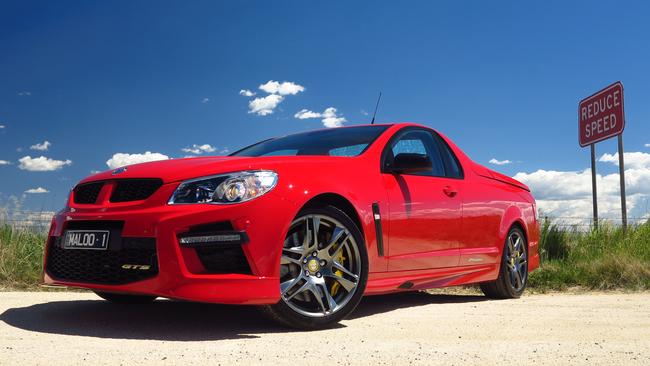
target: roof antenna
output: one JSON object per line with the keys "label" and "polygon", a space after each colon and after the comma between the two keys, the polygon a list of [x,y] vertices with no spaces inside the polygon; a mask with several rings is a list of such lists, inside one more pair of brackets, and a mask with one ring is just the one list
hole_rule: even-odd
{"label": "roof antenna", "polygon": [[375,109],[373,115],[370,125],[374,124],[377,111],[381,98],[382,94],[380,90],[379,94]]}

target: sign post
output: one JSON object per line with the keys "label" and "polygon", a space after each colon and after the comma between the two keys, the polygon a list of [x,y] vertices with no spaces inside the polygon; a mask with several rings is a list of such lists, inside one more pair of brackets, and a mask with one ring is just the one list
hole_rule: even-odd
{"label": "sign post", "polygon": [[578,111],[579,143],[581,147],[591,146],[591,154],[592,191],[593,201],[594,227],[598,228],[597,188],[596,175],[595,143],[618,135],[618,144],[619,166],[621,199],[622,221],[623,229],[627,228],[627,217],[625,191],[624,162],[623,140],[622,135],[625,125],[623,94],[623,84],[619,81],[580,101]]}
{"label": "sign post", "polygon": [[597,188],[596,161],[595,144],[590,144],[591,156],[591,164],[592,186],[593,213],[593,223],[595,228],[598,229],[598,216],[597,193]]}
{"label": "sign post", "polygon": [[621,197],[622,219],[622,224],[624,231],[627,227],[627,216],[626,203],[625,180],[624,161],[623,142],[623,138],[622,133],[618,135],[618,144],[619,164],[620,186]]}

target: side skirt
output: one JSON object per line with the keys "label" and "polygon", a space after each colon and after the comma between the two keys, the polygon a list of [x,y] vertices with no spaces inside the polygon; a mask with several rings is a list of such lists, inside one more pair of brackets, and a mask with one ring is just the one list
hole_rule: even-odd
{"label": "side skirt", "polygon": [[370,273],[365,292],[365,295],[375,295],[395,292],[419,290],[470,284],[491,281],[497,278],[499,269],[498,264],[487,264],[481,265],[445,268],[389,272]]}

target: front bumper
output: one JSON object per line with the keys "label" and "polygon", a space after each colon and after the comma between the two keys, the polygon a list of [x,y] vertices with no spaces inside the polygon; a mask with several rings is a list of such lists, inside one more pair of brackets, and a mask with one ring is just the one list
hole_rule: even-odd
{"label": "front bumper", "polygon": [[[293,203],[271,193],[254,200],[240,204],[226,205],[197,204],[191,205],[145,204],[141,203],[94,205],[74,205],[54,217],[48,238],[44,259],[44,280],[46,284],[85,288],[100,291],[153,295],[170,298],[204,302],[239,304],[272,304],[280,300],[279,283],[279,266],[284,236],[298,209]],[[154,238],[155,242],[158,272],[154,277],[124,284],[111,284],[70,280],[53,275],[48,266],[48,253],[52,245],[64,235],[66,229],[72,223],[85,222],[123,222],[120,233],[122,238]],[[181,246],[178,238],[195,227],[227,222],[233,230],[246,232],[248,242],[240,245],[250,270],[246,273],[215,273],[211,270],[207,270],[197,256],[195,249]],[[176,185],[170,184],[162,187],[150,200],[163,202],[169,197]]]}

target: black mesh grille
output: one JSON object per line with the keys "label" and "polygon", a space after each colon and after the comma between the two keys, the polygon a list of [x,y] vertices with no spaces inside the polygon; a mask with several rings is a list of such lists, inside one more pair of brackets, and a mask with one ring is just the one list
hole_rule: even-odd
{"label": "black mesh grille", "polygon": [[163,182],[159,179],[131,179],[127,180],[121,180],[116,182],[116,186],[113,191],[110,198],[110,202],[124,202],[142,200],[149,198],[157,189],[161,187]]}
{"label": "black mesh grille", "polygon": [[93,204],[96,202],[100,192],[105,182],[93,182],[95,183],[90,183],[79,185],[74,189],[74,202],[78,204]]}
{"label": "black mesh grille", "polygon": [[244,253],[240,245],[225,247],[224,246],[202,247],[196,248],[197,254],[201,262],[207,271],[211,273],[220,274],[234,273],[241,274],[251,274],[251,270]]}
{"label": "black mesh grille", "polygon": [[[61,237],[56,237],[51,239],[46,269],[49,275],[55,279],[86,283],[113,284],[124,284],[155,277],[158,273],[158,265],[154,238],[123,238],[111,239],[108,250],[63,249]],[[124,265],[149,265],[148,269],[137,267],[123,268]]]}

